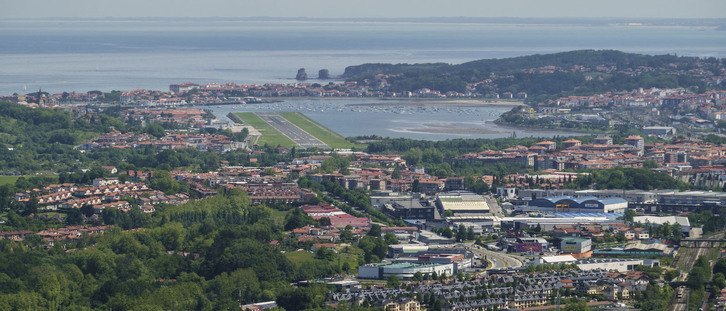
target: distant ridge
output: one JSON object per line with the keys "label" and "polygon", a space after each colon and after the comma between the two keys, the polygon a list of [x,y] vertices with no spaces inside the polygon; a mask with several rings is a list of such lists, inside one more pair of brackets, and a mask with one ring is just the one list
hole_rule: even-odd
{"label": "distant ridge", "polygon": [[704,68],[716,68],[723,65],[721,60],[714,58],[682,57],[675,55],[649,55],[630,53],[613,50],[578,50],[566,52],[534,55],[497,59],[484,59],[454,65],[442,63],[410,64],[365,64],[347,67],[342,77],[349,81],[355,81],[362,85],[374,86],[385,78],[386,87],[384,91],[402,92],[411,91],[435,91],[441,94],[452,92],[454,96],[470,92],[477,92],[486,97],[497,97],[506,92],[508,97],[518,93],[529,102],[537,101],[552,96],[587,95],[612,91],[625,91],[640,88],[688,88],[698,92],[713,88],[722,88],[722,85],[707,84],[706,80],[692,74],[687,69]]}
{"label": "distant ridge", "polygon": [[634,66],[654,66],[667,62],[672,62],[682,59],[697,59],[693,57],[679,57],[675,55],[661,55],[657,56],[623,52],[614,50],[577,50],[550,54],[538,54],[508,58],[496,59],[483,59],[455,65],[442,63],[404,64],[370,63],[346,67],[342,77],[347,79],[366,74],[402,74],[412,70],[421,71],[443,72],[452,73],[467,70],[476,70],[482,72],[490,72],[501,73],[512,72],[528,68],[547,66],[556,66],[560,67],[576,65],[586,66],[609,65],[621,66],[625,65]]}

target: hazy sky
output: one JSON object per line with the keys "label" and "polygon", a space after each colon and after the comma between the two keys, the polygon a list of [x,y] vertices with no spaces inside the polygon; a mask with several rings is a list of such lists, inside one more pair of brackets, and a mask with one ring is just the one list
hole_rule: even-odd
{"label": "hazy sky", "polygon": [[685,18],[726,18],[726,0],[537,0],[367,0],[359,1],[337,0],[137,0],[5,0],[0,11],[0,18],[68,17],[238,17],[270,16],[275,17],[453,17],[457,16],[476,17],[628,17]]}

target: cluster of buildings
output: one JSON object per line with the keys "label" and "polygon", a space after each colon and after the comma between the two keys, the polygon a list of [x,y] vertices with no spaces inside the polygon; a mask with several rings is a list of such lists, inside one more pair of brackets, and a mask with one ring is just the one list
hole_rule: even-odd
{"label": "cluster of buildings", "polygon": [[[569,96],[547,101],[541,105],[553,107],[574,108],[587,107],[594,108],[598,107],[602,108],[623,107],[640,107],[657,108],[665,105],[697,106],[709,105],[713,99],[720,99],[726,94],[722,91],[710,91],[699,94],[689,93],[684,89],[660,89],[655,87],[648,89],[641,89],[626,91],[608,92],[590,96]],[[550,109],[543,112],[555,112]],[[559,110],[558,112],[569,112],[567,111]]]}
{"label": "cluster of buildings", "polygon": [[[580,141],[575,139],[568,139],[558,144],[553,141],[542,141],[529,147],[521,146],[516,146],[504,149],[500,151],[486,150],[478,153],[464,154],[458,159],[466,161],[485,164],[502,162],[525,167],[531,167],[538,171],[551,170],[557,171],[574,170],[606,169],[618,166],[627,167],[641,167],[644,160],[645,146],[644,139],[639,136],[633,136],[626,138],[624,144],[614,144],[611,137],[602,136],[595,138],[591,144],[584,144]],[[558,182],[568,181],[567,176],[560,175]]]}
{"label": "cluster of buildings", "polygon": [[165,136],[158,138],[145,133],[136,133],[130,132],[122,133],[118,131],[114,131],[102,135],[99,137],[88,142],[85,142],[77,147],[81,150],[91,150],[101,148],[116,148],[120,149],[153,147],[158,150],[169,150],[190,148],[202,151],[206,151],[223,153],[231,151],[235,149],[237,145],[226,135],[207,134],[175,133],[167,133]]}
{"label": "cluster of buildings", "polygon": [[370,219],[366,217],[357,217],[349,214],[332,205],[323,203],[316,205],[304,205],[300,207],[303,212],[314,219],[319,220],[326,217],[330,222],[330,226],[337,228],[344,228],[348,226],[355,228],[370,227],[371,223]]}
{"label": "cluster of buildings", "polygon": [[306,202],[316,196],[316,193],[312,190],[301,188],[296,185],[288,183],[260,183],[238,184],[230,183],[222,186],[226,187],[238,187],[246,191],[250,199],[253,204],[268,203],[278,203],[289,204],[299,202]]}
{"label": "cluster of buildings", "polygon": [[[504,186],[497,189],[499,196],[513,199],[520,191],[539,188],[552,189],[564,189],[565,183],[575,181],[582,174],[572,173],[566,171],[609,169],[616,167],[628,167],[639,168],[648,162],[652,170],[665,173],[681,181],[697,187],[722,189],[726,184],[726,147],[709,143],[692,141],[676,140],[670,143],[645,143],[644,137],[638,136],[625,137],[623,144],[613,144],[613,138],[606,136],[599,136],[586,144],[576,139],[568,139],[560,142],[542,141],[529,147],[517,146],[495,151],[489,150],[462,155],[452,160],[483,164],[504,163],[534,169],[538,174],[512,174],[504,177]],[[440,181],[436,181],[439,186],[430,190],[441,190],[445,187]],[[490,183],[492,176],[481,176],[484,181]],[[404,187],[401,191],[411,190]]]}
{"label": "cluster of buildings", "polygon": [[557,197],[548,197],[530,200],[527,205],[527,210],[561,213],[615,213],[622,214],[628,206],[628,202],[624,199],[616,197],[605,198],[589,197],[582,197],[576,198],[569,196],[559,196]]}
{"label": "cluster of buildings", "polygon": [[[638,271],[620,272],[611,272],[600,269],[580,271],[569,270],[526,274],[515,273],[506,275],[496,274],[470,280],[451,282],[416,282],[410,291],[406,289],[375,288],[364,290],[356,287],[340,292],[331,292],[328,299],[334,303],[354,303],[361,304],[367,301],[372,305],[382,305],[395,301],[396,297],[407,297],[413,294],[444,301],[441,310],[453,310],[469,311],[493,309],[520,309],[548,305],[555,307],[558,293],[563,296],[574,294],[602,295],[609,301],[628,300],[634,297],[635,292],[644,290],[650,280],[648,275]],[[395,264],[390,269],[406,270],[411,268],[410,264]]]}
{"label": "cluster of buildings", "polygon": [[[145,90],[122,91],[118,100],[124,103],[132,103],[142,106],[175,106],[199,104],[253,103],[259,101],[254,97],[285,97],[289,96],[332,97],[402,97],[441,98],[478,97],[512,99],[526,99],[527,93],[520,91],[511,92],[500,89],[499,80],[512,78],[510,74],[493,74],[479,81],[467,83],[463,90],[443,92],[425,88],[397,92],[391,91],[391,78],[397,78],[398,74],[377,74],[360,82],[350,81],[322,85],[317,83],[274,83],[241,85],[233,83],[215,83],[199,84],[193,83],[171,84],[168,92]],[[689,106],[708,114],[715,120],[726,112],[708,107],[709,101],[700,102],[700,94],[688,94],[681,90],[666,90],[654,88],[629,92],[615,92],[589,96],[573,96],[559,99],[542,105],[569,107],[609,107],[613,106],[650,108],[662,105],[679,105],[687,108]],[[703,60],[689,61],[685,67],[678,63],[666,64],[660,67],[636,66],[619,67],[605,64],[594,66],[573,65],[565,67],[551,65],[520,69],[524,75],[537,74],[571,73],[576,72],[586,74],[586,79],[602,79],[601,74],[622,74],[630,76],[656,72],[665,74],[694,76],[707,85],[720,85],[725,78],[723,72],[708,70],[715,65]],[[28,98],[24,95],[12,96],[7,98],[22,103],[42,102],[41,106],[55,106],[78,103],[89,103],[107,101],[103,92],[71,93],[64,92],[45,96],[41,99]]]}
{"label": "cluster of buildings", "polygon": [[[481,94],[473,92],[471,88],[464,92],[451,91],[447,92],[442,92],[425,88],[414,90],[395,92],[387,89],[391,87],[387,80],[388,75],[380,74],[371,79],[366,79],[360,83],[352,81],[323,85],[315,83],[275,83],[240,85],[233,83],[221,84],[217,83],[199,84],[192,83],[176,84],[169,85],[171,94],[184,94],[196,89],[194,96],[184,96],[192,102],[199,102],[207,104],[227,103],[231,102],[240,103],[255,103],[257,97],[396,97],[403,98],[416,97],[420,98],[471,97],[481,97]],[[526,93],[521,93],[518,98],[526,98]],[[505,98],[514,98],[514,96],[503,94]],[[226,100],[219,100],[219,98],[226,98]],[[233,96],[222,97],[229,94]]]}
{"label": "cluster of buildings", "polygon": [[194,128],[199,128],[210,124],[215,117],[204,110],[191,108],[166,109],[162,108],[148,108],[146,109],[131,109],[122,111],[121,117],[126,120],[133,120],[142,122],[142,126],[148,123],[171,123],[183,128],[193,127]]}
{"label": "cluster of buildings", "polygon": [[596,128],[605,129],[624,124],[642,129],[645,134],[668,139],[676,137],[683,131],[688,132],[692,130],[712,130],[716,128],[717,122],[726,118],[726,91],[710,91],[702,93],[692,93],[682,89],[653,89],[603,93],[589,96],[571,96],[540,103],[536,109],[520,112],[523,118],[557,126],[570,127],[572,122]]}
{"label": "cluster of buildings", "polygon": [[[418,242],[410,242],[410,244],[401,244],[389,245],[389,251],[388,256],[392,258],[381,263],[374,263],[358,267],[358,278],[367,279],[386,279],[392,275],[404,280],[410,280],[417,274],[421,276],[443,275],[452,276],[459,272],[463,272],[473,267],[475,264],[474,254],[467,248],[460,245],[444,245],[430,241],[428,243]],[[426,231],[420,231],[419,235],[425,235]]]}
{"label": "cluster of buildings", "polygon": [[97,234],[101,234],[111,226],[70,226],[56,229],[46,229],[36,233],[27,230],[11,231],[0,231],[0,239],[8,239],[14,241],[23,241],[26,236],[33,234],[41,237],[47,242],[46,247],[52,247],[57,240],[74,240],[78,239],[84,235]]}
{"label": "cluster of buildings", "polygon": [[[698,212],[706,210],[714,210],[720,207],[726,206],[726,194],[721,192],[697,190],[687,191],[681,191],[669,189],[659,190],[632,190],[610,189],[589,189],[585,190],[563,189],[531,189],[511,188],[515,193],[504,206],[510,207],[512,211],[523,212],[567,213],[567,207],[562,211],[563,205],[558,206],[552,202],[571,198],[567,201],[561,201],[565,204],[578,201],[584,203],[583,199],[594,200],[603,200],[597,208],[593,207],[589,211],[585,210],[584,213],[611,213],[617,217],[619,213],[610,211],[623,203],[619,200],[616,201],[610,198],[619,198],[627,202],[627,208],[632,209],[639,213],[663,213],[678,214],[690,212]],[[690,226],[685,221],[686,217],[680,216],[676,218],[662,218],[673,224],[677,223],[683,226],[684,231],[689,230]],[[650,223],[659,221],[655,218],[651,218]],[[570,205],[570,213],[574,212],[571,208],[575,205]],[[606,203],[610,203],[609,207]]]}
{"label": "cluster of buildings", "polygon": [[[326,227],[317,227],[310,225],[308,225],[303,227],[294,229],[288,233],[288,236],[299,243],[313,242],[312,248],[318,249],[321,245],[331,249],[335,247],[334,243],[340,240],[340,234],[343,229],[330,226]],[[353,228],[351,231],[353,238],[357,238],[363,236],[367,230],[367,228]],[[280,243],[278,241],[272,244]]]}
{"label": "cluster of buildings", "polygon": [[726,309],[726,288],[725,288],[721,290],[716,299],[715,310],[720,310],[722,311]]}
{"label": "cluster of buildings", "polygon": [[96,178],[91,186],[82,186],[72,183],[56,184],[47,186],[40,189],[34,189],[13,194],[13,198],[16,202],[28,204],[32,201],[38,204],[39,209],[47,210],[70,209],[75,209],[90,205],[98,215],[104,208],[113,207],[123,211],[131,210],[131,205],[122,198],[127,197],[136,199],[140,208],[145,212],[154,213],[154,206],[160,204],[172,204],[177,205],[185,203],[189,200],[189,194],[166,195],[160,191],[150,189],[146,183],[119,183],[118,178]]}
{"label": "cluster of buildings", "polygon": [[579,269],[585,271],[593,270],[606,271],[616,271],[626,273],[633,271],[636,267],[641,265],[651,267],[659,266],[659,259],[620,258],[576,258],[571,254],[564,254],[566,255],[544,256],[535,259],[533,265],[548,264],[553,264],[557,265],[562,264],[576,264]]}

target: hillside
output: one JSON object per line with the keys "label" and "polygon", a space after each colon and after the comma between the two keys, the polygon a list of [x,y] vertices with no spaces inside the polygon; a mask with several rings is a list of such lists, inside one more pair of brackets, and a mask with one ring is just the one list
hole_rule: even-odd
{"label": "hillside", "polygon": [[364,84],[374,85],[377,75],[381,74],[385,76],[388,91],[412,91],[425,88],[445,93],[451,91],[460,92],[473,91],[485,94],[509,92],[513,93],[524,92],[531,96],[587,95],[602,92],[654,87],[665,88],[682,87],[702,91],[708,88],[723,88],[723,84],[719,85],[709,85],[704,77],[692,71],[719,74],[724,66],[720,59],[701,59],[694,57],[681,57],[673,55],[643,55],[610,50],[580,50],[552,54],[534,55],[500,59],[484,59],[456,65],[438,63],[416,64],[365,64],[347,67],[342,77]]}
{"label": "hillside", "polygon": [[367,74],[404,74],[413,71],[429,71],[439,73],[455,73],[470,70],[491,73],[512,73],[520,70],[547,66],[568,67],[576,65],[585,66],[612,65],[620,67],[625,66],[633,67],[644,66],[657,67],[666,63],[679,62],[694,63],[698,58],[692,57],[680,57],[672,55],[662,55],[656,56],[622,52],[613,50],[579,50],[550,54],[539,54],[509,58],[494,59],[483,59],[455,65],[442,63],[402,64],[370,63],[346,67],[342,78],[350,79]]}
{"label": "hillside", "polygon": [[30,172],[41,170],[54,170],[61,167],[66,168],[76,160],[83,158],[82,154],[73,147],[85,140],[107,131],[112,127],[118,128],[125,126],[122,122],[104,115],[94,115],[74,120],[69,112],[40,108],[35,109],[12,103],[0,102],[0,171]]}

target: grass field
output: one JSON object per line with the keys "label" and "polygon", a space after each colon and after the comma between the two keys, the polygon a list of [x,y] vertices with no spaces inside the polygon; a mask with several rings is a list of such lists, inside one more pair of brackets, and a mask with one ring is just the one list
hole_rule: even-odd
{"label": "grass field", "polygon": [[[342,253],[344,247],[336,247],[339,253],[340,259],[339,264],[341,268],[346,261],[352,269],[356,269],[358,265],[358,261],[359,255],[355,252],[358,251],[363,252],[359,249],[354,247],[350,247],[349,251],[353,253]],[[292,263],[299,267],[303,262],[307,261],[314,260],[314,253],[304,250],[305,251],[288,252],[284,254]]]}
{"label": "grass field", "polygon": [[285,219],[290,212],[291,214],[291,210],[286,211],[282,211],[274,209],[272,209],[272,213],[271,217],[274,223],[279,225],[283,225],[284,227]]}
{"label": "grass field", "polygon": [[337,149],[345,149],[354,147],[354,144],[348,141],[342,136],[330,130],[315,122],[298,112],[283,112],[279,114],[289,121],[313,136],[317,138],[332,148]]}
{"label": "grass field", "polygon": [[294,142],[278,131],[271,126],[252,112],[238,112],[240,113],[235,113],[244,123],[250,125],[259,131],[263,135],[257,142],[257,144],[262,145],[267,144],[271,146],[279,146],[291,148],[297,145]]}
{"label": "grass field", "polygon": [[23,177],[27,179],[32,177],[49,176],[55,177],[55,181],[57,182],[57,175],[29,175],[25,176],[0,176],[0,187],[1,185],[10,184],[15,184],[17,180],[21,177]]}
{"label": "grass field", "polygon": [[0,185],[11,184],[15,184],[15,183],[20,176],[0,176]]}
{"label": "grass field", "polygon": [[310,251],[297,251],[295,252],[287,252],[284,254],[287,259],[297,266],[300,266],[303,262],[311,260],[315,259],[314,258],[314,254],[309,252]]}

